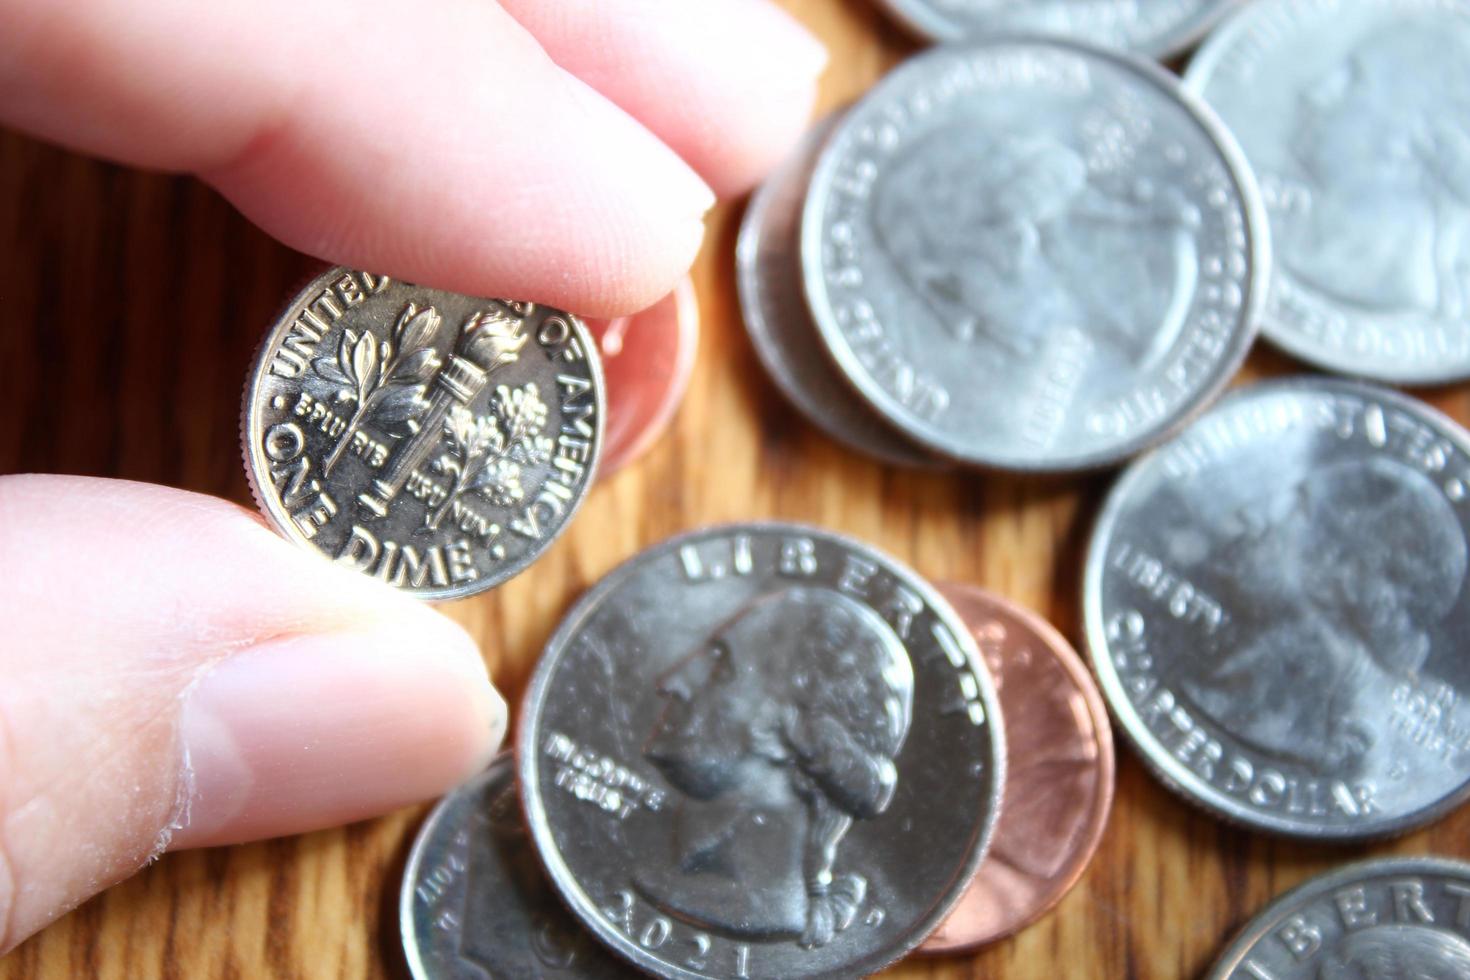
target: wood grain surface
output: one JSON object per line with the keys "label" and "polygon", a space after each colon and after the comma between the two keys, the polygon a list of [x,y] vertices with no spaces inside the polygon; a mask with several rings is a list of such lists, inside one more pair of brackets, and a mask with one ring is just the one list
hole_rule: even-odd
{"label": "wood grain surface", "polygon": [[[109,476],[169,484],[249,503],[238,445],[239,398],[251,354],[281,303],[317,263],[277,245],[191,179],[141,174],[0,133],[0,473],[42,471]],[[843,450],[797,419],[764,377],[742,331],[732,278],[733,240],[743,202],[717,209],[694,274],[705,330],[691,391],[670,432],[646,458],[596,487],[569,532],[527,573],[492,593],[444,607],[479,638],[494,679],[514,703],[558,617],[575,597],[622,558],[677,531],[716,521],[776,517],[818,523],[867,539],[932,577],[977,582],[1037,609],[1077,643],[1081,557],[1091,518],[1110,476],[1060,480],[895,471]],[[424,807],[346,828],[230,849],[170,855],[56,923],[0,962],[0,978],[368,978],[405,976],[395,909],[405,852]],[[1424,832],[1373,847],[1322,849],[1240,832],[1198,812],[1162,789],[1121,745],[1120,778],[1112,821],[1094,865],[1057,911],[1021,935],[968,958],[905,961],[884,976],[950,978],[1182,978],[1196,976],[1234,928],[1275,894],[1320,868],[1376,853],[1470,854],[1470,812],[1459,812]],[[822,93],[823,109],[844,104],[914,48],[861,0],[787,0],[787,6],[826,40],[833,55]],[[1302,370],[1283,356],[1258,348],[1243,378]],[[1470,419],[1470,402],[1462,385],[1425,394],[1460,420]]]}

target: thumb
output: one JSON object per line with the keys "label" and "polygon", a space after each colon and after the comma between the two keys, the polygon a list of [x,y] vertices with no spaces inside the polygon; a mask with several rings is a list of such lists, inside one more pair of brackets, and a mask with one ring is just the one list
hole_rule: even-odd
{"label": "thumb", "polygon": [[309,830],[370,816],[442,792],[484,765],[504,734],[505,705],[490,686],[475,644],[458,626],[420,604],[296,550],[235,505],[189,493],[127,482],[65,477],[0,477],[0,775],[0,954],[87,897],[130,874],[165,849],[222,844]]}

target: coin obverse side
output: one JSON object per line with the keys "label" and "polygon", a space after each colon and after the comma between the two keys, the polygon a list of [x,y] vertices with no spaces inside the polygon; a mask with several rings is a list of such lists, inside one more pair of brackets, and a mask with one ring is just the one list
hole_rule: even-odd
{"label": "coin obverse side", "polygon": [[845,380],[822,342],[806,305],[799,259],[799,236],[802,202],[820,148],[840,117],[834,114],[818,122],[789,157],[753,195],[745,211],[736,245],[736,278],[744,323],[760,361],[782,394],[817,427],[842,444],[890,464],[931,469],[948,464],[913,443],[880,418]]}
{"label": "coin obverse side", "polygon": [[1182,52],[1207,32],[1237,1],[1231,0],[1090,0],[1080,3],[1075,0],[877,0],[898,21],[920,37],[937,42],[951,42],[1001,33],[1021,32],[1060,36],[1162,59]]}
{"label": "coin obverse side", "polygon": [[1101,688],[1127,736],[1165,782],[1218,815],[1253,828],[1310,839],[1351,841],[1403,832],[1442,815],[1470,795],[1470,658],[1465,657],[1470,615],[1465,585],[1470,514],[1470,436],[1455,423],[1414,399],[1371,386],[1317,376],[1254,385],[1233,394],[1174,440],[1130,466],[1106,499],[1090,544],[1083,591],[1086,639]]}
{"label": "coin obverse side", "polygon": [[536,846],[561,894],[598,937],[640,967],[663,977],[767,980],[852,977],[873,973],[922,941],[957,900],[986,850],[1004,782],[1004,737],[991,679],[964,624],[927,582],[881,553],[832,532],[785,524],[738,524],[686,534],[643,552],[609,574],[576,604],[550,641],[527,692],[516,746],[524,797]]}
{"label": "coin obverse side", "polygon": [[281,534],[329,558],[425,599],[455,598],[488,589],[519,573],[547,548],[569,521],[593,480],[602,438],[604,387],[595,344],[577,318],[545,306],[464,296],[336,267],[317,277],[291,303],[260,350],[245,398],[242,431],[247,472],[259,504]]}
{"label": "coin obverse side", "polygon": [[1470,980],[1470,864],[1436,857],[1383,858],[1355,863],[1311,879],[1271,903],[1246,926],[1207,973],[1204,980],[1422,980]]}
{"label": "coin obverse side", "polygon": [[1019,931],[1039,920],[1071,890],[1091,862],[1108,822],[1115,784],[1115,761],[1108,711],[1086,665],[1060,633],[1034,613],[1006,599],[969,584],[944,582],[938,588],[968,625],[996,683],[1011,753],[1007,766],[1004,803],[988,855],[953,911],[919,948],[923,953],[948,954],[971,950]]}
{"label": "coin obverse side", "polygon": [[840,366],[873,405],[914,440],[950,457],[1005,469],[1063,471],[1097,467],[1122,460],[1168,434],[1212,399],[1238,367],[1254,335],[1269,259],[1261,208],[1249,169],[1212,113],[1160,69],[1137,59],[1058,40],[1015,38],[931,50],[900,65],[844,116],[818,162],[802,220],[802,252],[806,291],[817,326]]}
{"label": "coin obverse side", "polygon": [[421,827],[408,858],[400,898],[400,924],[407,963],[414,980],[517,980],[534,977],[549,980],[628,979],[642,975],[603,950],[562,904],[535,856],[516,791],[514,757],[504,752],[484,772],[451,792],[434,807]]}
{"label": "coin obverse side", "polygon": [[1396,383],[1436,383],[1470,377],[1470,8],[1460,0],[1262,0],[1244,8],[1207,42],[1189,66],[1185,84],[1205,98],[1231,128],[1257,174],[1271,227],[1275,261],[1262,327],[1269,339],[1296,356],[1325,369]]}

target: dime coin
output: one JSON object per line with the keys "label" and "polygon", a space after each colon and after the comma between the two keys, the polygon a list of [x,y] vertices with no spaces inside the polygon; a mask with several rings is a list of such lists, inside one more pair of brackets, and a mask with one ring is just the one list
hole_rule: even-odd
{"label": "dime coin", "polygon": [[820,156],[802,219],[802,255],[807,295],[820,332],[846,375],[882,414],[918,442],[938,452],[982,465],[1022,470],[1076,470],[1120,461],[1165,436],[1212,399],[1240,364],[1254,335],[1269,253],[1254,181],[1224,127],[1161,69],[1135,59],[1063,41],[1017,38],[933,50],[903,63],[844,117]]}
{"label": "dime coin", "polygon": [[667,427],[686,392],[697,352],[699,333],[699,309],[691,281],[686,277],[674,291],[651,307],[636,314],[609,320],[587,320],[587,327],[598,343],[607,391],[608,410],[598,473],[604,478],[646,452]]}
{"label": "dime coin", "polygon": [[971,585],[945,582],[938,589],[967,623],[991,672],[998,693],[1011,752],[1006,771],[1005,799],[989,854],[948,919],[919,947],[923,953],[953,953],[969,950],[1017,932],[1044,916],[1075,884],[1092,859],[1107,824],[1114,790],[1114,758],[1110,724],[1105,706],[1088,670],[1066,640],[1039,616],[1003,598]]}
{"label": "dime coin", "polygon": [[1092,0],[1080,3],[1075,0],[880,0],[880,4],[896,19],[920,37],[937,42],[949,42],[1004,32],[1022,32],[1061,36],[1160,58],[1180,53],[1201,37],[1232,6],[1235,0]]}
{"label": "dime coin", "polygon": [[1206,980],[1366,980],[1465,980],[1470,977],[1470,864],[1436,857],[1397,857],[1355,863],[1318,876],[1280,897],[1253,919],[1206,975]]}
{"label": "dime coin", "polygon": [[808,312],[799,262],[799,232],[802,201],[819,149],[838,119],[829,115],[809,132],[792,156],[775,171],[752,197],[745,212],[736,247],[736,277],[744,321],[753,345],[769,376],[789,401],[815,425],[837,441],[889,464],[914,467],[932,467],[944,465],[882,420],[844,379],[822,342]]}
{"label": "dime coin", "polygon": [[986,848],[1004,780],[1004,739],[991,679],[963,622],[926,582],[882,553],[831,532],[786,524],[738,524],[691,533],[656,546],[614,570],[577,603],[550,641],[526,696],[517,742],[521,782],[535,844],[562,895],[599,938],[642,968],[667,978],[847,978],[873,973],[922,941],[964,890]]}
{"label": "dime coin", "polygon": [[1397,383],[1434,383],[1470,377],[1470,8],[1460,0],[1262,0],[1248,6],[1211,38],[1189,66],[1186,84],[1210,103],[1234,132],[1259,179],[1276,257],[1262,326],[1270,340],[1304,360],[1330,370]]}
{"label": "dime coin", "polygon": [[595,345],[577,318],[544,306],[468,297],[336,267],[314,279],[293,301],[265,341],[246,391],[242,430],[247,472],[261,507],[283,535],[334,560],[423,598],[453,598],[491,588],[528,566],[566,526],[592,481],[602,437],[605,393]]}
{"label": "dime coin", "polygon": [[400,922],[407,961],[413,980],[495,980],[533,977],[548,980],[580,980],[584,978],[630,978],[640,975],[603,950],[563,906],[534,855],[516,791],[513,757],[505,752],[486,771],[441,799],[423,823],[408,859],[400,899]]}
{"label": "dime coin", "polygon": [[1133,464],[1112,490],[1096,526],[1084,575],[1085,633],[1101,686],[1124,731],[1164,781],[1219,815],[1254,828],[1321,840],[1355,840],[1401,832],[1435,819],[1470,795],[1470,663],[1464,643],[1470,632],[1466,537],[1470,519],[1470,433],[1416,400],[1383,389],[1319,376],[1256,385],[1235,393],[1169,444]]}

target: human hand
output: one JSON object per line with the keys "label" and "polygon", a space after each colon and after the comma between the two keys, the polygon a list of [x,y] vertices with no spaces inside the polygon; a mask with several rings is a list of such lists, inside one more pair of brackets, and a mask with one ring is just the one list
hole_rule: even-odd
{"label": "human hand", "polygon": [[[596,316],[631,312],[663,296],[693,260],[713,194],[742,191],[782,154],[803,127],[823,58],[819,45],[764,0],[434,0],[412,5],[373,0],[198,5],[177,0],[103,0],[63,5],[0,0],[0,121],[88,152],[149,168],[196,172],[281,240],[323,258],[449,289],[540,301]],[[501,739],[506,714],[469,636],[438,613],[293,548],[240,507],[182,491],[97,479],[10,475],[0,480],[0,953],[165,849],[232,843],[352,821],[441,792],[483,765]]]}

